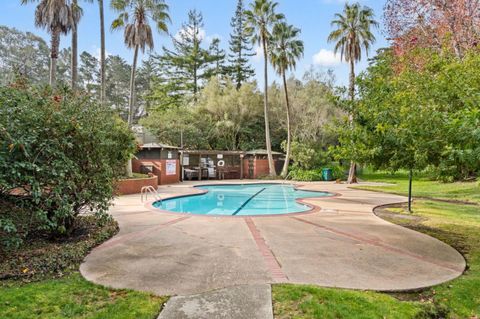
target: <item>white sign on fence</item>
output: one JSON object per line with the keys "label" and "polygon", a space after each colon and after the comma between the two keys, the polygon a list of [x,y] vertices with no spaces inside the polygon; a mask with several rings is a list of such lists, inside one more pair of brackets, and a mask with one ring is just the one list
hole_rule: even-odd
{"label": "white sign on fence", "polygon": [[166,174],[167,176],[176,175],[176,160],[167,160],[166,163]]}

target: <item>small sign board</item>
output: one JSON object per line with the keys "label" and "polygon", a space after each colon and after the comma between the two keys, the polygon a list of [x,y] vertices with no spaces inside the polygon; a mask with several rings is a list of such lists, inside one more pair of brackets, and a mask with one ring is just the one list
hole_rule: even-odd
{"label": "small sign board", "polygon": [[189,166],[189,154],[184,154],[183,156],[183,160],[182,165],[185,166]]}
{"label": "small sign board", "polygon": [[223,154],[217,154],[217,159],[223,159]]}
{"label": "small sign board", "polygon": [[166,175],[169,176],[176,175],[176,160],[167,160],[166,163]]}

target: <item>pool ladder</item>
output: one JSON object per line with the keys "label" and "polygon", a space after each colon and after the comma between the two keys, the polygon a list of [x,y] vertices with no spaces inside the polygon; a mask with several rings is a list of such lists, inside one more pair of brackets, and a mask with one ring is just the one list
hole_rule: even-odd
{"label": "pool ladder", "polygon": [[162,200],[156,189],[152,186],[143,186],[141,190],[141,201],[143,204],[144,200],[144,196],[146,202],[148,199],[148,195],[151,194],[154,198],[156,201],[160,201],[161,202]]}

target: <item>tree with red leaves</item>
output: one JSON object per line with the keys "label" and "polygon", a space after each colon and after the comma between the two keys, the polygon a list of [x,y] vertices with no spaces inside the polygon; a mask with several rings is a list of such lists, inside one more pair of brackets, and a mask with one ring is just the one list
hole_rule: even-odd
{"label": "tree with red leaves", "polygon": [[466,50],[477,46],[480,38],[480,0],[387,0],[385,7],[385,21],[387,32],[393,41],[397,53],[401,54],[409,49],[417,47],[439,49],[447,47],[451,49],[455,53],[457,57],[462,57]]}

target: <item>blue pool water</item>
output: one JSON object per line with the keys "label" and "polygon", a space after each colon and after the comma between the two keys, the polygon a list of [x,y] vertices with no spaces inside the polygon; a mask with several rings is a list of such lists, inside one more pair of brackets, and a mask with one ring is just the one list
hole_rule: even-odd
{"label": "blue pool water", "polygon": [[163,210],[179,213],[185,213],[203,215],[247,216],[284,214],[304,212],[310,210],[311,208],[296,201],[296,199],[329,196],[331,193],[299,190],[295,189],[293,185],[283,184],[245,184],[241,185],[223,185],[199,186],[198,188],[209,191],[201,195],[194,195],[164,200],[154,203],[153,206]]}

